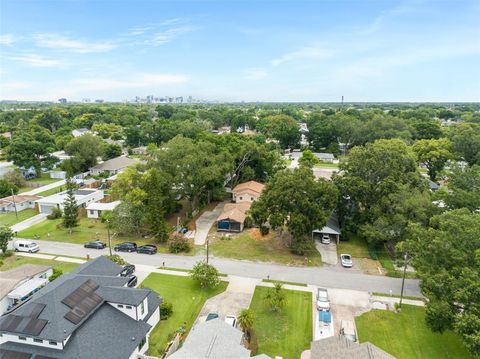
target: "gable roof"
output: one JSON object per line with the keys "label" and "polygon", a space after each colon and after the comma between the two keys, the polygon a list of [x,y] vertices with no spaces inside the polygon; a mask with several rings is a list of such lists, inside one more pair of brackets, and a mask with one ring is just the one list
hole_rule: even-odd
{"label": "gable roof", "polygon": [[110,171],[114,171],[122,169],[134,164],[139,163],[139,161],[135,159],[125,156],[120,156],[103,162],[91,168],[90,170]]}
{"label": "gable roof", "polygon": [[228,220],[228,219],[233,220],[240,223],[244,222],[247,216],[246,213],[251,207],[251,202],[241,202],[239,203],[229,203],[224,205],[223,212],[217,217],[217,221]]}
{"label": "gable roof", "polygon": [[21,203],[29,201],[34,201],[41,198],[40,196],[32,195],[16,195],[14,196],[10,196],[0,199],[0,205],[13,203],[15,200],[15,203]]}
{"label": "gable roof", "polygon": [[311,344],[311,359],[395,359],[395,357],[382,350],[369,342],[365,342],[361,344],[354,343],[342,336],[336,336],[314,341]]}
{"label": "gable roof", "polygon": [[254,181],[250,181],[243,183],[239,184],[233,189],[233,193],[245,192],[249,192],[250,191],[260,195],[264,189],[265,185],[261,183]]}

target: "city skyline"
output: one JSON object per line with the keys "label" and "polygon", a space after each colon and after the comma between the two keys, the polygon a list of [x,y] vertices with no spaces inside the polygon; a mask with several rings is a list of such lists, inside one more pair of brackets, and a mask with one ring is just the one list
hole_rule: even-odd
{"label": "city skyline", "polygon": [[338,102],[343,94],[348,102],[475,101],[480,100],[480,4],[475,1],[460,0],[454,3],[439,1],[361,1],[251,2],[173,2],[51,1],[3,1],[1,7],[0,43],[2,56],[0,75],[0,100],[36,100],[55,101],[60,98],[77,101],[87,98],[120,101],[138,96],[189,96],[216,101],[241,101]]}

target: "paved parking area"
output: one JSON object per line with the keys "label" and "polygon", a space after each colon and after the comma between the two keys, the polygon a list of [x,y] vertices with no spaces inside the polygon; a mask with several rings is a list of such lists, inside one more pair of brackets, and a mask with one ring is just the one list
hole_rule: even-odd
{"label": "paved parking area", "polygon": [[207,236],[212,226],[215,222],[218,217],[223,211],[224,203],[220,203],[211,211],[205,211],[195,222],[196,226],[196,230],[194,236],[194,241],[195,245],[201,245],[205,244]]}
{"label": "paved parking area", "polygon": [[329,244],[322,244],[320,241],[316,240],[315,243],[317,249],[320,253],[322,258],[322,262],[331,265],[337,265],[338,261],[337,249],[337,245],[333,241]]}

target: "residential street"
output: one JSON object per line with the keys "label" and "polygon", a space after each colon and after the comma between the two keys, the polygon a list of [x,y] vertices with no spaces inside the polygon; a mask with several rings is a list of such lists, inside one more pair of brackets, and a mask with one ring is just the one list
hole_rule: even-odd
{"label": "residential street", "polygon": [[[402,279],[354,273],[345,268],[337,267],[292,267],[281,265],[237,260],[222,258],[210,257],[210,263],[216,266],[220,272],[232,275],[255,278],[267,278],[279,280],[303,283],[334,288],[386,293],[400,294]],[[118,253],[129,262],[133,264],[160,266],[165,262],[166,267],[189,269],[199,260],[203,260],[205,256],[181,256],[166,254],[146,255],[134,253]],[[38,240],[42,253],[72,256],[84,256],[88,254],[92,257],[108,254],[108,249],[101,250],[85,249],[82,245],[67,243]],[[404,294],[411,296],[421,296],[419,280],[406,279]]]}

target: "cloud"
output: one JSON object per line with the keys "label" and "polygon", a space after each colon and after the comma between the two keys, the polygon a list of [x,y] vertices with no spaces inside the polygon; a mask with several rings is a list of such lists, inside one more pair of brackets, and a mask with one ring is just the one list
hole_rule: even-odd
{"label": "cloud", "polygon": [[168,29],[164,31],[154,33],[148,42],[155,45],[159,45],[164,44],[170,42],[181,35],[194,31],[196,28],[192,26],[182,26]]}
{"label": "cloud", "polygon": [[186,82],[190,79],[188,76],[180,74],[170,74],[140,73],[125,79],[101,78],[79,79],[73,81],[73,83],[78,89],[85,90],[107,91],[119,89],[144,88],[155,86],[181,84]]}
{"label": "cloud", "polygon": [[246,69],[243,71],[245,74],[247,79],[255,80],[259,80],[264,78],[269,74],[264,69],[260,68],[248,68],[250,69]]}
{"label": "cloud", "polygon": [[90,42],[78,40],[71,39],[57,34],[38,34],[34,36],[36,41],[36,45],[40,47],[54,49],[71,51],[77,53],[87,53],[104,52],[109,51],[116,47],[116,45],[110,42]]}
{"label": "cloud", "polygon": [[18,82],[14,82],[2,83],[1,86],[4,90],[21,90],[28,89],[32,88],[32,83],[27,82],[17,81]]}
{"label": "cloud", "polygon": [[11,60],[23,62],[30,66],[35,67],[58,67],[62,65],[62,62],[58,60],[50,58],[35,54],[27,54],[25,55],[18,55],[7,57]]}
{"label": "cloud", "polygon": [[312,59],[321,60],[331,58],[336,53],[333,50],[321,47],[315,46],[308,47],[304,47],[300,49],[283,55],[270,61],[273,66],[278,66],[286,62],[295,61],[299,60]]}
{"label": "cloud", "polygon": [[13,34],[2,34],[4,35],[0,35],[0,44],[3,45],[9,45],[9,46],[13,44],[16,40],[16,39]]}

